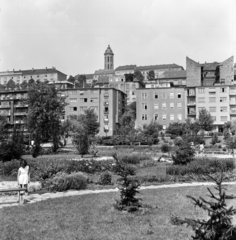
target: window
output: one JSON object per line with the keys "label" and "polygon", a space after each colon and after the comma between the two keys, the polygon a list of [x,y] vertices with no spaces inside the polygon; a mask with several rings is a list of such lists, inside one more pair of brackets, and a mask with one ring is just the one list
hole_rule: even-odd
{"label": "window", "polygon": [[143,110],[147,110],[147,103],[142,103],[142,108]]}
{"label": "window", "polygon": [[227,98],[225,97],[220,97],[220,102],[227,102]]}
{"label": "window", "polygon": [[142,93],[142,97],[140,98],[144,99],[147,99],[147,93]]}
{"label": "window", "polygon": [[70,107],[69,110],[72,111],[77,111],[77,107]]}
{"label": "window", "polygon": [[170,93],[170,98],[174,98],[174,93]]}
{"label": "window", "polygon": [[84,91],[80,91],[80,95],[83,95],[84,93]]}
{"label": "window", "polygon": [[[47,75],[44,76],[47,77]],[[31,77],[32,77],[32,76],[31,75]]]}
{"label": "window", "polygon": [[220,88],[220,92],[223,93],[227,92],[226,91],[226,88]]}
{"label": "window", "polygon": [[215,121],[216,121],[216,116],[212,116],[212,120]]}
{"label": "window", "polygon": [[87,98],[80,98],[80,102],[87,102]]}
{"label": "window", "polygon": [[158,109],[158,103],[155,103],[154,105],[154,109]]}
{"label": "window", "polygon": [[177,108],[180,109],[182,108],[182,104],[181,103],[177,103]]}
{"label": "window", "polygon": [[216,107],[210,107],[209,110],[211,112],[216,112]]}
{"label": "window", "polygon": [[162,103],[162,109],[166,109],[166,103]]}
{"label": "window", "polygon": [[206,108],[203,107],[199,107],[198,110],[199,112],[203,110],[204,109]]}
{"label": "window", "polygon": [[166,99],[166,94],[164,93],[162,93],[162,99]]}
{"label": "window", "polygon": [[147,120],[147,114],[142,114],[142,120]]}
{"label": "window", "polygon": [[221,116],[221,118],[220,118],[222,122],[226,122],[227,120],[227,116]]}
{"label": "window", "polygon": [[155,120],[158,120],[158,114],[155,114],[154,117]]}
{"label": "window", "polygon": [[108,101],[104,101],[104,105],[109,105],[109,102]]}
{"label": "window", "polygon": [[174,120],[174,115],[172,113],[170,116],[170,120],[174,121],[172,120]]}
{"label": "window", "polygon": [[132,95],[135,95],[135,93],[136,92],[132,91]]}
{"label": "window", "polygon": [[162,115],[162,120],[165,121],[166,119],[166,115]]}
{"label": "window", "polygon": [[223,112],[227,112],[227,106],[222,106],[221,108],[220,106],[220,111]]}
{"label": "window", "polygon": [[96,111],[98,110],[98,106],[91,106],[90,109],[94,109],[92,110]]}
{"label": "window", "polygon": [[198,99],[198,103],[205,103],[205,98],[203,97],[199,97]]}
{"label": "window", "polygon": [[166,125],[163,125],[163,130],[166,130]]}
{"label": "window", "polygon": [[199,94],[204,94],[205,90],[204,88],[199,88],[198,91]]}
{"label": "window", "polygon": [[181,121],[182,119],[182,114],[178,114],[178,120]]}
{"label": "window", "polygon": [[178,95],[178,98],[181,98],[181,93],[178,93],[177,97]]}
{"label": "window", "polygon": [[104,110],[105,113],[108,113],[109,111],[109,107],[105,107]]}
{"label": "window", "polygon": [[155,100],[156,99],[158,99],[158,94],[156,92],[154,95]]}
{"label": "window", "polygon": [[209,103],[215,103],[216,101],[216,97],[210,97],[209,99]]}
{"label": "window", "polygon": [[98,102],[98,98],[92,98],[91,97],[90,102]]}
{"label": "window", "polygon": [[77,91],[70,91],[70,94],[77,94]]}
{"label": "window", "polygon": [[87,107],[85,106],[81,106],[80,109],[80,111],[83,111],[87,109]]}
{"label": "window", "polygon": [[170,108],[173,109],[174,107],[174,103],[170,103]]}
{"label": "window", "polygon": [[70,98],[69,101],[72,102],[77,102],[77,98]]}

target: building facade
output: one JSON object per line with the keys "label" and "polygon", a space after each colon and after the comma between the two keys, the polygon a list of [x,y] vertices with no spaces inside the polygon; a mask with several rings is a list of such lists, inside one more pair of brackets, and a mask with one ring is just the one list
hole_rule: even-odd
{"label": "building facade", "polygon": [[98,122],[100,123],[100,127],[99,136],[110,136],[117,133],[118,128],[119,124],[120,118],[124,112],[126,104],[126,95],[122,91],[111,88],[85,88],[81,89],[75,89],[63,92],[67,96],[66,100],[68,104],[65,109],[65,119],[70,115],[76,115],[83,114],[85,110],[89,108],[94,110],[98,117]]}
{"label": "building facade", "polygon": [[171,87],[169,84],[169,87],[161,88],[155,88],[137,89],[137,95],[136,108],[137,110],[136,117],[137,115],[136,124],[137,127],[143,127],[144,124],[148,124],[152,121],[156,121],[162,125],[164,130],[170,123],[175,122],[181,122],[185,121],[186,117],[186,95],[184,87]]}

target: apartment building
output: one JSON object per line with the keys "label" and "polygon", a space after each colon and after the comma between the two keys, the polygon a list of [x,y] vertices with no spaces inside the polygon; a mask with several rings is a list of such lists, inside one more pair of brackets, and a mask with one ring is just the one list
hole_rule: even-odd
{"label": "apartment building", "polygon": [[12,79],[16,84],[20,84],[24,81],[28,82],[31,79],[37,80],[42,82],[47,81],[53,83],[59,82],[62,81],[66,81],[67,75],[59,71],[56,68],[52,67],[54,68],[36,69],[32,68],[31,70],[17,70],[0,72],[0,84],[2,85],[6,85],[8,81]]}
{"label": "apartment building", "polygon": [[94,109],[95,113],[97,113],[98,119],[99,124],[100,122],[100,127],[99,136],[108,136],[112,135],[116,133],[119,125],[120,118],[124,112],[126,104],[126,94],[119,90],[111,88],[83,88],[81,89],[76,89],[64,91],[63,92],[67,96],[66,100],[68,104],[65,109],[65,119],[70,115],[78,115],[84,113],[84,109],[85,110],[89,108]]}
{"label": "apartment building", "polygon": [[180,122],[185,121],[186,117],[186,97],[185,88],[181,86],[179,87],[171,87],[171,83],[167,83],[167,87],[139,89],[136,90],[137,94],[137,99],[136,103],[137,113],[136,126],[141,127],[145,124],[149,124],[152,120],[156,121],[162,125],[163,125],[163,129],[166,129],[170,123],[179,121]]}
{"label": "apartment building", "polygon": [[187,117],[194,119],[198,118],[200,110],[204,108],[209,111],[212,116],[214,120],[214,131],[223,131],[223,124],[227,121],[231,121],[236,119],[236,81],[234,75],[234,61],[233,56],[222,62],[204,63],[202,64],[198,63],[187,57],[186,60],[186,73],[187,77],[186,82],[187,104]]}
{"label": "apartment building", "polygon": [[120,66],[115,69],[115,74],[118,75],[130,74],[134,74],[134,71],[136,67],[136,65],[127,65],[123,66]]}
{"label": "apartment building", "polygon": [[137,81],[126,80],[124,75],[114,75],[109,77],[109,87],[114,87],[112,88],[118,89],[126,93],[127,97],[127,104],[129,104],[135,101],[136,101],[136,90],[140,88],[144,88],[145,86],[143,82]]}
{"label": "apartment building", "polygon": [[162,75],[165,72],[169,70],[170,71],[179,71],[184,70],[183,67],[176,64],[162,64],[164,65],[159,65],[143,66],[139,66],[135,68],[135,71],[140,71],[144,77],[144,81],[148,81],[148,75],[149,71],[153,70],[155,75],[155,79]]}

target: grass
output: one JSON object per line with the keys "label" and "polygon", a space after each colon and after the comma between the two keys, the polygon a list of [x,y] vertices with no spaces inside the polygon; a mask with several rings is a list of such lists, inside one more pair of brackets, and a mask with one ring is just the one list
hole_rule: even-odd
{"label": "grass", "polygon": [[[190,239],[191,233],[191,229],[181,226],[170,225],[170,215],[181,217],[198,218],[207,217],[206,213],[199,209],[195,209],[186,195],[191,195],[196,197],[201,196],[206,197],[207,192],[206,187],[183,187],[169,189],[147,190],[141,191],[140,196],[143,200],[143,204],[148,204],[157,207],[148,212],[135,214],[119,212],[113,209],[112,205],[119,196],[119,193],[93,194],[54,199],[27,205],[0,209],[0,226],[1,240],[12,239],[26,239],[34,240],[40,239],[48,240],[59,239],[101,240],[108,239],[116,240],[120,239],[131,240],[137,240],[141,239],[150,240],[154,239],[163,240],[174,240]],[[227,194],[235,194],[236,186],[229,186]],[[235,204],[235,201],[229,200],[230,205]]]}

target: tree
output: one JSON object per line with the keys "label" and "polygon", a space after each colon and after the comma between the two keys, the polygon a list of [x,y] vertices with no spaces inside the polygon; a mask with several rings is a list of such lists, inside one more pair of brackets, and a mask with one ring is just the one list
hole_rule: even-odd
{"label": "tree", "polygon": [[75,82],[75,87],[81,88],[85,86],[86,82],[86,75],[82,74],[80,75],[79,75],[77,80]]}
{"label": "tree", "polygon": [[152,80],[155,79],[155,75],[154,70],[150,70],[148,73],[148,76],[147,77],[150,82]]}
{"label": "tree", "polygon": [[53,146],[53,152],[56,152],[59,147],[60,143],[60,137],[62,122],[61,124],[61,119],[64,114],[64,109],[66,105],[65,101],[65,97],[61,97],[54,85],[48,85],[43,83],[32,85],[28,92],[28,97],[27,101],[29,109],[28,112],[27,121],[28,129],[34,141],[33,152],[33,157],[37,157],[40,151],[40,145],[43,141],[47,141],[51,139]]}
{"label": "tree", "polygon": [[125,81],[128,82],[133,82],[134,76],[134,74],[124,74],[125,76]]}
{"label": "tree", "polygon": [[157,144],[159,141],[158,137],[159,133],[162,129],[162,125],[161,125],[155,121],[152,120],[149,124],[145,124],[144,123],[142,132],[146,138],[146,139],[148,143],[148,144],[152,145],[153,144]]}
{"label": "tree", "polygon": [[84,154],[88,153],[89,148],[95,138],[95,136],[99,131],[100,124],[97,122],[98,117],[94,111],[93,109],[85,109],[84,114],[76,115],[69,116],[69,120],[71,123],[71,128],[70,133],[71,133],[74,145],[76,146],[79,153],[83,155]]}
{"label": "tree", "polygon": [[198,121],[193,121],[189,118],[187,118],[184,125],[184,134],[187,135],[197,135],[197,134],[200,130],[200,126]]}
{"label": "tree", "polygon": [[67,81],[73,83],[74,85],[75,81],[75,78],[71,75],[70,75]]}
{"label": "tree", "polygon": [[28,88],[28,84],[26,80],[24,80],[20,85],[23,90],[24,88],[24,90]]}
{"label": "tree", "polygon": [[4,91],[6,87],[7,86],[5,86],[1,84],[0,85],[0,91]]}
{"label": "tree", "polygon": [[31,87],[36,83],[34,79],[31,78],[28,82],[28,86]]}
{"label": "tree", "polygon": [[142,71],[136,70],[134,73],[134,78],[139,81],[143,82],[144,78],[144,77],[141,72]]}
{"label": "tree", "polygon": [[3,116],[0,115],[0,143],[4,142],[7,138],[7,132],[8,134],[7,127],[7,119]]}
{"label": "tree", "polygon": [[6,87],[9,89],[14,89],[16,86],[15,81],[14,83],[13,79],[11,79],[7,82]]}
{"label": "tree", "polygon": [[182,136],[184,134],[185,130],[185,124],[183,123],[177,122],[173,122],[175,123],[170,123],[168,128],[166,129],[166,133],[171,134],[171,138],[174,138],[178,136]]}
{"label": "tree", "polygon": [[207,131],[211,131],[213,128],[213,123],[214,121],[210,113],[204,108],[199,112],[198,122],[201,130]]}
{"label": "tree", "polygon": [[127,111],[131,111],[133,115],[133,118],[136,119],[136,102],[133,102],[128,105],[127,106]]}
{"label": "tree", "polygon": [[199,207],[203,210],[208,212],[208,219],[205,220],[201,219],[191,219],[187,218],[183,220],[177,217],[174,217],[171,219],[173,224],[178,225],[186,224],[192,228],[195,236],[192,236],[192,239],[201,240],[236,240],[236,227],[232,223],[232,216],[236,214],[236,209],[232,206],[227,208],[226,199],[232,199],[236,198],[235,196],[227,195],[225,189],[222,185],[224,180],[229,180],[224,176],[223,170],[220,177],[216,176],[216,177],[209,176],[217,185],[213,188],[217,191],[216,195],[212,190],[207,187],[209,194],[210,200],[207,200],[202,197],[196,198],[191,196],[187,196],[187,198],[191,199],[195,207]]}

